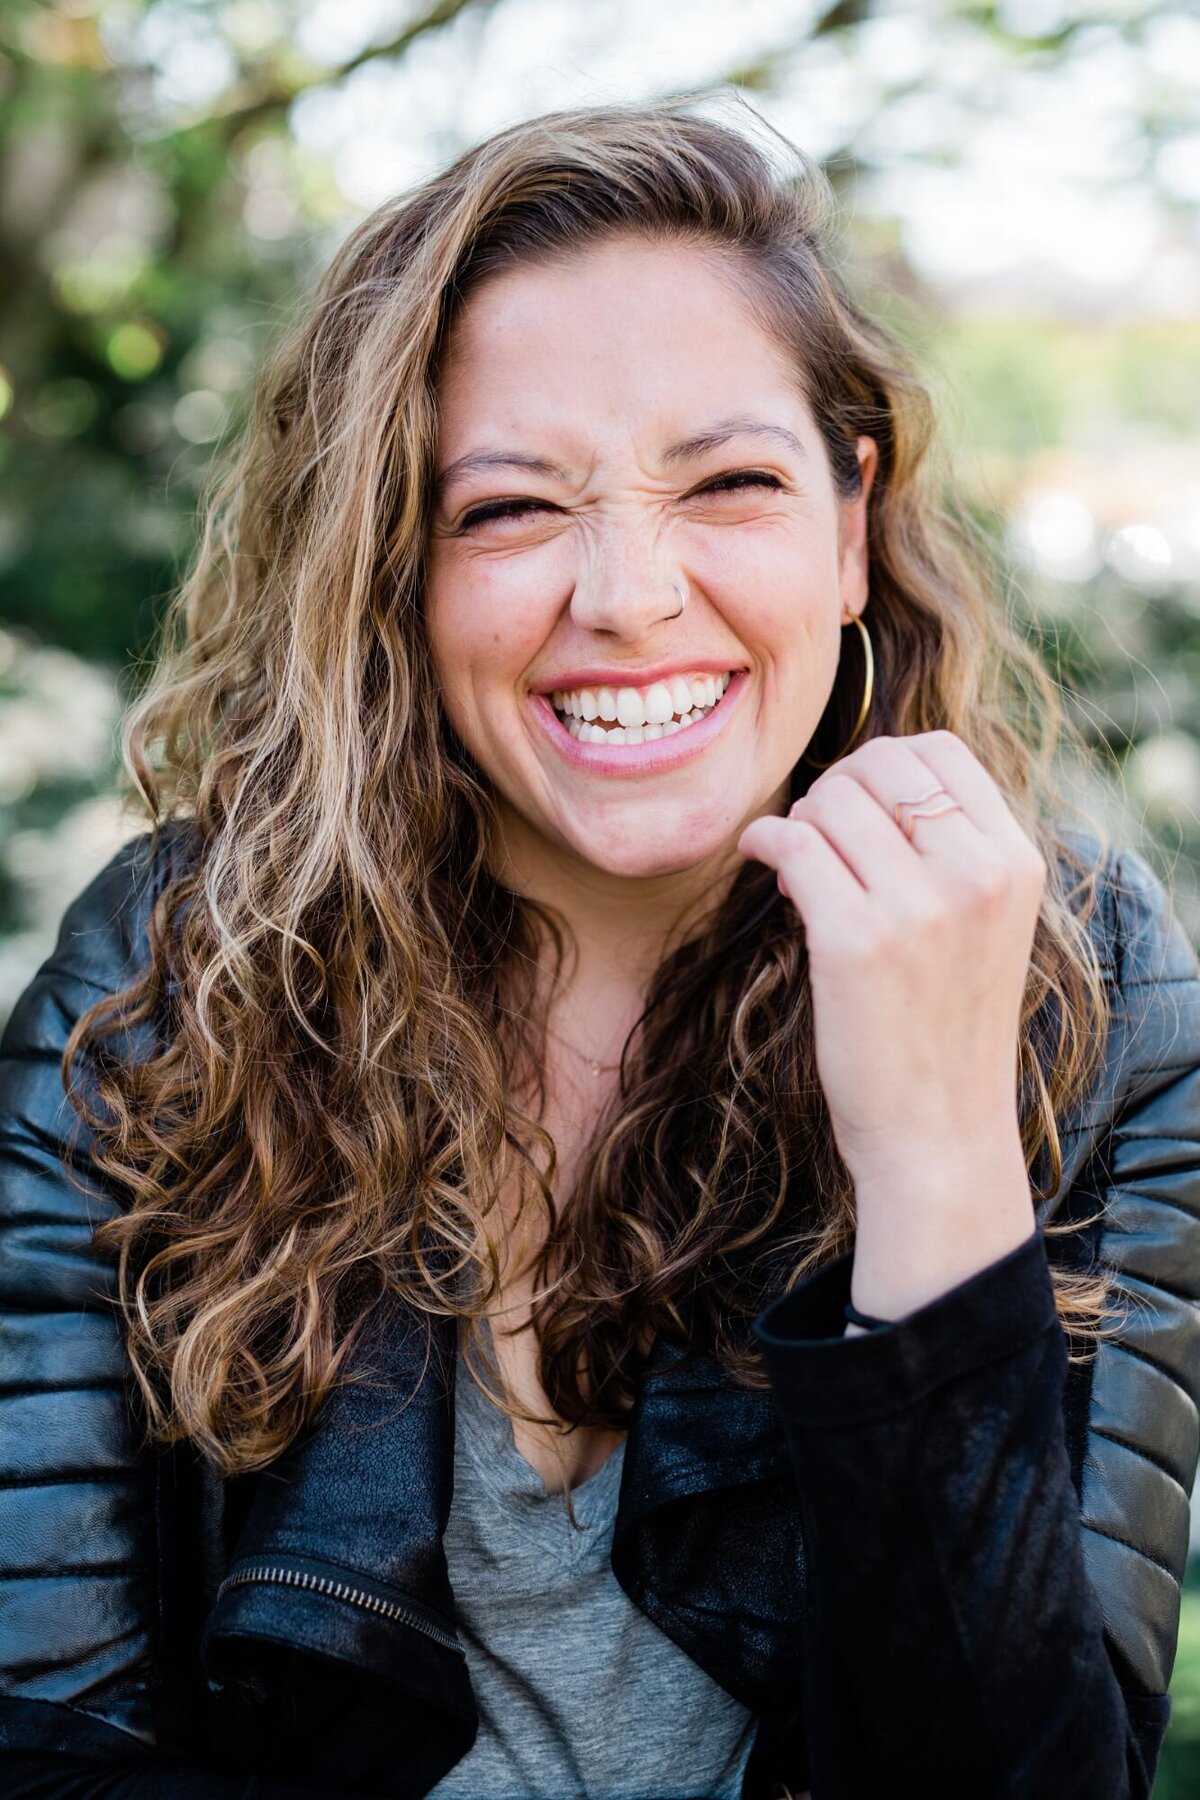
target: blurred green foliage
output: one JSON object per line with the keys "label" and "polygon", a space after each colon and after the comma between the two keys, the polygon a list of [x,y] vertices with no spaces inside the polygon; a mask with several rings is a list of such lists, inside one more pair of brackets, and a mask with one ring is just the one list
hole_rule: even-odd
{"label": "blurred green foliage", "polygon": [[1143,318],[1086,325],[1062,319],[988,317],[941,321],[934,351],[961,409],[962,438],[966,444],[1020,458],[1071,437],[1092,438],[1102,424],[1131,420],[1161,436],[1194,439],[1200,414],[1200,331],[1195,320]]}
{"label": "blurred green foliage", "polygon": [[[0,613],[7,621],[124,670],[151,645],[161,599],[178,574],[192,539],[197,495],[215,442],[236,423],[238,403],[259,354],[326,247],[320,228],[343,209],[328,177],[306,168],[284,130],[288,89],[274,63],[286,61],[286,38],[240,103],[178,124],[154,114],[147,92],[149,70],[118,62],[101,32],[101,16],[77,7],[8,6],[0,24],[0,172],[0,354],[8,406],[0,441]],[[245,225],[247,199],[275,175],[304,192],[307,215],[285,239],[254,236]]]}

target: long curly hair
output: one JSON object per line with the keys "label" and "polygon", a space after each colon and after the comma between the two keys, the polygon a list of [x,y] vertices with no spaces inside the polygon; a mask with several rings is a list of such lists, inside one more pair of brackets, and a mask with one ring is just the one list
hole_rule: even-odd
{"label": "long curly hair", "polygon": [[[93,1079],[71,1097],[94,1131],[90,1156],[126,1202],[96,1230],[95,1247],[114,1259],[126,1337],[152,1441],[191,1440],[224,1475],[262,1468],[311,1422],[376,1302],[389,1291],[424,1313],[462,1319],[471,1367],[511,1418],[536,1419],[495,1382],[481,1319],[500,1299],[500,1265],[487,1225],[506,1169],[520,1169],[521,1205],[545,1210],[533,1313],[543,1389],[558,1420],[621,1429],[655,1337],[716,1353],[738,1383],[768,1385],[748,1324],[766,1300],[854,1242],[854,1196],[818,1082],[804,934],[769,868],[747,861],[709,923],[665,955],[570,1193],[555,1194],[555,1145],[515,1079],[514,1041],[535,1068],[545,1045],[530,971],[563,953],[558,922],[505,887],[489,865],[493,795],[443,716],[423,622],[423,565],[432,498],[439,362],[458,313],[490,273],[575,252],[616,232],[713,248],[727,259],[753,317],[785,347],[822,434],[839,494],[859,492],[855,440],[866,433],[880,448],[867,519],[876,689],[861,739],[947,728],[962,737],[991,773],[1051,870],[1031,954],[1014,1079],[1028,1167],[1043,1163],[1047,1197],[1061,1180],[1058,1123],[1101,1068],[1111,1000],[1086,926],[1103,860],[1073,846],[1055,756],[1086,752],[1054,682],[999,603],[1005,574],[940,462],[931,391],[897,338],[853,299],[841,267],[837,200],[821,169],[783,137],[783,166],[748,134],[679,99],[563,110],[505,128],[363,222],[339,248],[303,317],[264,365],[241,438],[215,467],[191,569],[172,599],[154,666],[122,722],[122,787],[150,817],[152,854],[168,821],[184,821],[192,852],[153,906],[145,972],[77,1020],[62,1062],[66,1085],[81,1051]],[[1051,1259],[1057,1306],[1076,1359],[1114,1326],[1106,1271],[1069,1253]],[[849,737],[862,695],[862,658],[853,642],[808,753],[828,759]],[[104,1041],[152,1020],[151,1054],[118,1057]]]}

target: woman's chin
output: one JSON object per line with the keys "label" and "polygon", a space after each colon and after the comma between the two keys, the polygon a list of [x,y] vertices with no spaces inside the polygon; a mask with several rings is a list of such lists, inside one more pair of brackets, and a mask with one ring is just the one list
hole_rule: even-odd
{"label": "woman's chin", "polygon": [[631,834],[621,841],[577,843],[572,846],[578,856],[608,878],[634,881],[667,880],[673,877],[684,877],[727,857],[731,863],[742,860],[736,855],[736,838],[716,837],[710,842],[689,838],[674,842],[638,833],[635,839]]}

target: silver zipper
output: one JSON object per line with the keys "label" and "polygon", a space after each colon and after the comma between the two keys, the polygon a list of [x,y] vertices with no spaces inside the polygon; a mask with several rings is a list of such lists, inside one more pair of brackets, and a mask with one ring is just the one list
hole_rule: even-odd
{"label": "silver zipper", "polygon": [[404,1623],[428,1635],[444,1646],[465,1656],[465,1651],[456,1636],[430,1623],[411,1610],[397,1603],[358,1589],[338,1580],[283,1566],[251,1567],[235,1572],[221,1582],[218,1593],[230,1588],[251,1583],[276,1583],[326,1594],[392,1620]]}

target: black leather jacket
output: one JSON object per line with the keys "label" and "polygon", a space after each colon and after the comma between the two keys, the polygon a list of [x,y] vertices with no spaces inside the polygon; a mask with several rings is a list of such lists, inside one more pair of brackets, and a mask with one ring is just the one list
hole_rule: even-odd
{"label": "black leather jacket", "polygon": [[[771,1302],[755,1322],[773,1385],[763,1394],[737,1389],[708,1356],[653,1357],[629,1431],[612,1553],[615,1574],[637,1606],[761,1719],[743,1800],[768,1800],[780,1781],[819,1800],[953,1799],[1146,1800],[1165,1726],[1198,1445],[1200,1327],[1200,965],[1153,872],[1129,850],[1108,865],[1095,931],[1118,1010],[1103,1080],[1064,1131],[1064,1176],[1025,1244],[903,1320],[862,1337],[842,1337],[850,1252]],[[62,1172],[71,1114],[59,1083],[59,1055],[72,1022],[97,993],[124,985],[144,954],[147,912],[187,838],[173,827],[152,865],[146,835],[128,843],[66,910],[56,948],[19,999],[0,1048],[0,1794],[52,1800],[233,1800],[233,1796],[423,1796],[470,1748],[477,1718],[440,1540],[451,1504],[454,1322],[436,1323],[428,1365],[423,1324],[397,1307],[377,1310],[363,1348],[377,1379],[335,1390],[314,1428],[263,1474],[222,1483],[189,1450],[139,1451],[131,1380],[105,1268],[89,1249],[90,1225],[116,1202],[98,1187],[90,1204]],[[1128,1324],[1090,1363],[1069,1366],[1052,1302],[1048,1262],[1066,1254],[1111,1265],[1130,1304]],[[1096,1209],[1107,1217],[1081,1236],[1043,1237],[1041,1225]]]}

